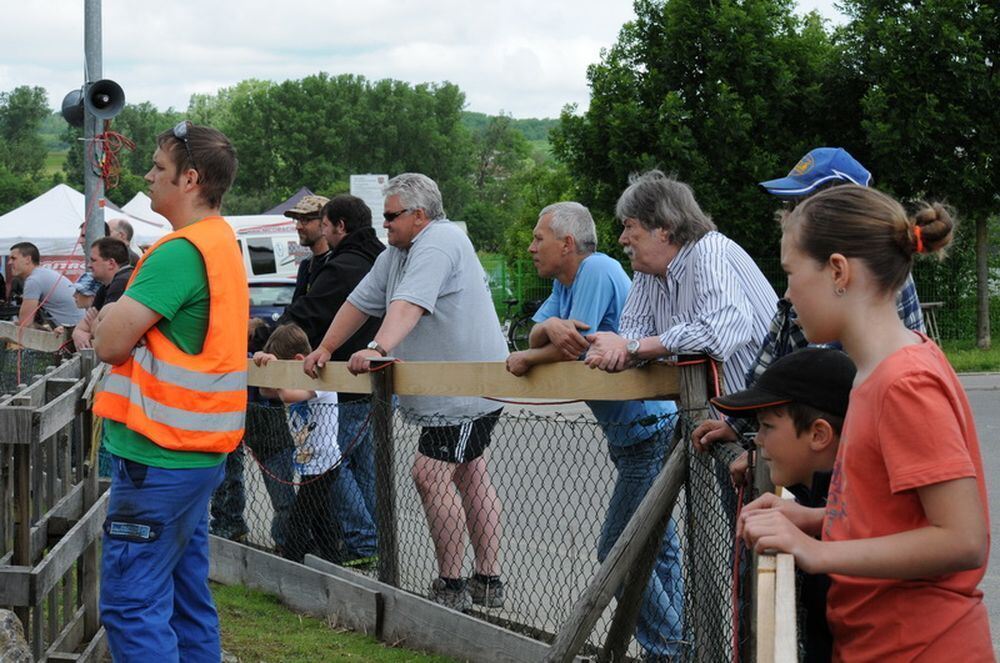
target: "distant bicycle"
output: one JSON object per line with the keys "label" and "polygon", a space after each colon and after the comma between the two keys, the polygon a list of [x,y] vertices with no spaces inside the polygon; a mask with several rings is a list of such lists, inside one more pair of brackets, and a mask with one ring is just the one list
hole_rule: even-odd
{"label": "distant bicycle", "polygon": [[502,332],[508,343],[509,348],[513,351],[527,350],[529,346],[529,337],[531,329],[534,324],[532,317],[540,306],[543,300],[529,302],[517,312],[516,307],[521,301],[517,299],[509,299],[504,302],[507,308],[501,326]]}

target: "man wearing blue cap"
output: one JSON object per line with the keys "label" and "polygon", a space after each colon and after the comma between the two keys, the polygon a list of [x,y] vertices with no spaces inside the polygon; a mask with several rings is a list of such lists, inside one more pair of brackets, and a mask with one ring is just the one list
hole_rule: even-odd
{"label": "man wearing blue cap", "polygon": [[[761,188],[780,199],[791,209],[800,202],[824,189],[845,184],[871,186],[873,177],[870,172],[842,148],[820,147],[806,153],[785,177],[758,183]],[[797,314],[787,299],[780,299],[766,337],[746,376],[746,388],[753,386],[773,360],[810,345],[797,321]],[[715,442],[738,441],[742,435],[755,429],[755,423],[749,419],[730,418],[725,421],[705,420],[691,433],[695,449],[703,450]],[[897,296],[897,308],[900,318],[909,329],[924,332],[924,323],[913,279],[910,274]],[[736,478],[741,477],[746,468],[745,454],[732,463],[731,472]]]}

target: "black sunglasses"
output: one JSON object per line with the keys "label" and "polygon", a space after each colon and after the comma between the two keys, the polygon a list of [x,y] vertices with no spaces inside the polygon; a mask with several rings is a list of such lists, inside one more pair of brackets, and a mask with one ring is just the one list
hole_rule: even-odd
{"label": "black sunglasses", "polygon": [[385,222],[391,222],[400,216],[408,212],[412,211],[411,208],[405,208],[399,211],[391,212],[384,212],[383,215]]}
{"label": "black sunglasses", "polygon": [[188,135],[188,120],[183,120],[172,128],[172,133],[175,138],[183,142],[192,168],[197,169],[195,161],[190,147]]}

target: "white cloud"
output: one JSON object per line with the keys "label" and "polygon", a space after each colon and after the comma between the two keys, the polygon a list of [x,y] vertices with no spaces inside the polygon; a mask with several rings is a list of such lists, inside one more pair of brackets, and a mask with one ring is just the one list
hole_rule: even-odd
{"label": "white cloud", "polygon": [[[470,110],[492,113],[503,110],[519,117],[555,117],[567,102],[586,107],[589,93],[585,75],[587,66],[599,60],[600,50],[613,44],[623,23],[635,17],[631,0],[486,0],[478,3],[461,0],[295,0],[208,0],[174,3],[146,0],[103,0],[104,75],[121,83],[130,102],[150,101],[160,108],[185,109],[192,93],[210,93],[248,78],[283,80],[325,71],[331,74],[356,73],[373,79],[394,78],[413,83],[451,81],[464,90]],[[9,2],[0,29],[0,91],[26,84],[46,87],[52,107],[58,106],[64,94],[83,83],[83,3],[79,0],[46,0],[42,2]],[[799,0],[800,5],[836,19],[831,0]]]}

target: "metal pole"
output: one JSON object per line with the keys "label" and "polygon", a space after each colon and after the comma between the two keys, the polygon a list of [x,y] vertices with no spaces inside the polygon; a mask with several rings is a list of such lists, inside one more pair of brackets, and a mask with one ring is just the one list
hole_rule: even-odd
{"label": "metal pole", "polygon": [[[104,223],[103,204],[105,191],[103,180],[95,173],[93,165],[95,158],[99,156],[95,137],[103,132],[102,121],[85,109],[84,118],[84,141],[85,241],[81,249],[85,257],[88,270],[90,266],[90,247],[93,242],[104,236]],[[84,21],[85,71],[84,96],[88,95],[92,83],[103,78],[102,31],[101,0],[85,0],[85,12]]]}

